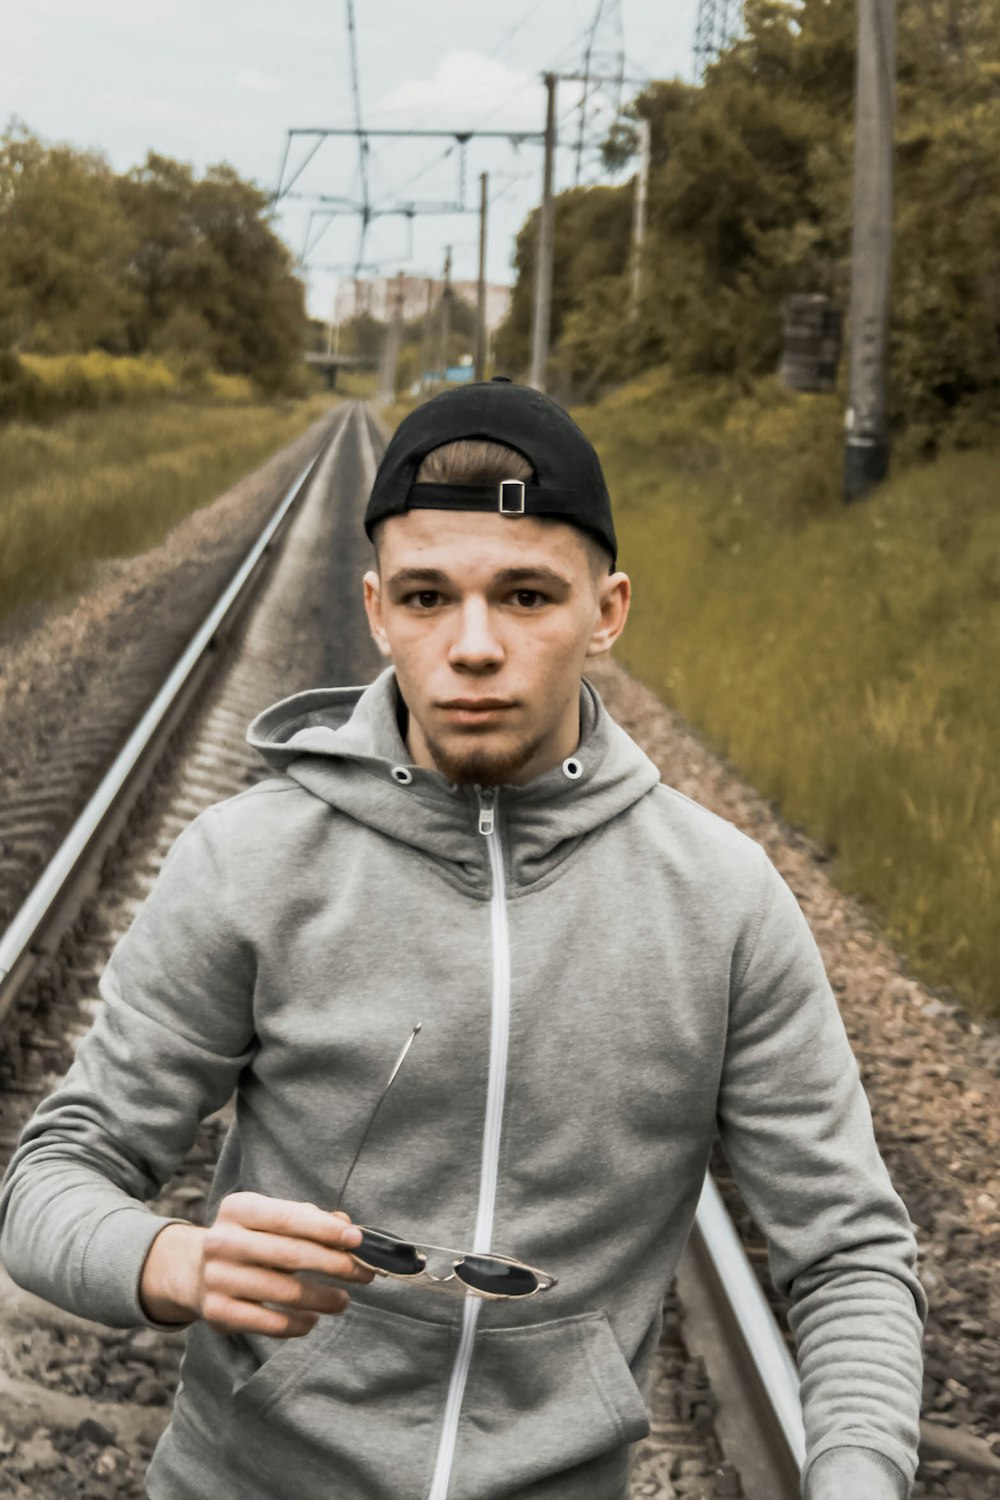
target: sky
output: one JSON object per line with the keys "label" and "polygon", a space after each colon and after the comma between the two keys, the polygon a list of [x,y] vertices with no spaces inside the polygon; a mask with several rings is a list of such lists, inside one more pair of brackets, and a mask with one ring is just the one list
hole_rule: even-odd
{"label": "sky", "polygon": [[[346,0],[144,0],[5,0],[0,55],[0,121],[20,120],[43,139],[101,151],[118,171],[141,163],[149,149],[193,164],[198,171],[223,160],[270,193],[276,188],[290,129],[355,125]],[[470,0],[355,0],[361,119],[368,129],[543,131],[546,117],[542,71],[580,72],[597,0],[513,0],[501,6]],[[512,283],[515,235],[541,194],[543,156],[540,140],[472,139],[465,146],[464,193],[458,144],[447,138],[370,138],[368,160],[369,199],[377,210],[413,203],[416,215],[379,213],[367,227],[363,274],[442,275],[446,246],[452,245],[452,277],[474,280],[478,273],[479,173],[488,172],[488,280]],[[650,77],[692,79],[696,0],[602,2],[601,46],[593,52],[592,72],[624,49],[624,104]],[[311,245],[302,274],[312,314],[328,319],[339,278],[350,278],[359,255],[360,214],[350,207],[331,215],[316,196],[282,199],[273,222],[297,259]],[[361,201],[359,143],[346,135],[326,139],[298,177],[292,192]],[[576,182],[581,85],[567,80],[558,85],[556,191]],[[633,168],[609,177],[591,143],[583,150],[579,182],[624,182]],[[587,132],[594,142],[614,114],[614,90],[608,89],[592,103]],[[315,140],[292,137],[285,169],[286,181],[302,164]]]}

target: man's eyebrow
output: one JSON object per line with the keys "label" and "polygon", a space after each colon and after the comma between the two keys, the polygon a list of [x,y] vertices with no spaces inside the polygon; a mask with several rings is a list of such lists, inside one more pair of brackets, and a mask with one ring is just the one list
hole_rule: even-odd
{"label": "man's eyebrow", "polygon": [[[544,581],[567,588],[572,587],[572,580],[547,566],[541,565],[505,568],[493,575],[493,585],[515,586],[531,581]],[[398,587],[418,583],[438,585],[448,585],[451,581],[447,574],[439,569],[410,567],[399,570],[388,579],[389,587]]]}
{"label": "man's eyebrow", "polygon": [[572,587],[572,579],[568,578],[546,565],[537,565],[503,569],[495,575],[495,583],[512,585],[531,580],[542,580],[568,588]]}
{"label": "man's eyebrow", "polygon": [[446,574],[439,569],[410,567],[399,570],[388,578],[388,586],[398,586],[403,584],[416,583],[447,584],[449,580]]}

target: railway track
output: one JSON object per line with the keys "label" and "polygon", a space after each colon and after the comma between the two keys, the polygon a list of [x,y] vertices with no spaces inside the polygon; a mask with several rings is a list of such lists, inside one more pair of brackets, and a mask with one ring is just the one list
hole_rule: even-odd
{"label": "railway track", "polygon": [[[99,788],[0,943],[0,1140],[5,1160],[24,1121],[65,1070],[98,1005],[97,981],[111,949],[144,899],[173,840],[196,813],[270,773],[243,744],[246,725],[263,705],[302,688],[370,680],[381,664],[363,623],[357,581],[369,557],[359,518],[386,437],[366,406],[356,401],[343,406],[322,449],[292,484],[246,563],[146,711]],[[670,1500],[677,1495],[777,1500],[796,1496],[803,1442],[789,1338],[761,1285],[767,1248],[747,1230],[749,1258],[718,1194],[707,1186],[688,1251],[666,1299],[654,1390],[652,1431],[636,1453],[633,1500]],[[184,1337],[147,1330],[110,1330],[73,1318],[7,1283],[0,1285],[0,1454],[15,1500],[142,1496],[141,1476],[167,1415]],[[192,1151],[154,1206],[197,1222],[228,1115],[223,1111],[204,1122]],[[715,1163],[731,1207],[735,1190],[720,1157]],[[930,1486],[921,1495],[954,1493]]]}

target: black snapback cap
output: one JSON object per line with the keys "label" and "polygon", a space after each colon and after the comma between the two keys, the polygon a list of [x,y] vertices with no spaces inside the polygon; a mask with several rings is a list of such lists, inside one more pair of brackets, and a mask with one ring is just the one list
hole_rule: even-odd
{"label": "black snapback cap", "polygon": [[[459,509],[556,518],[590,533],[606,547],[616,563],[617,545],[608,490],[596,451],[572,418],[556,401],[531,387],[519,385],[506,376],[494,376],[491,381],[470,384],[440,393],[410,412],[395,430],[378,467],[364,517],[368,538],[379,521],[415,508]],[[424,456],[441,445],[464,438],[493,440],[515,449],[533,466],[535,481],[508,479],[488,485],[417,483],[415,478]]]}

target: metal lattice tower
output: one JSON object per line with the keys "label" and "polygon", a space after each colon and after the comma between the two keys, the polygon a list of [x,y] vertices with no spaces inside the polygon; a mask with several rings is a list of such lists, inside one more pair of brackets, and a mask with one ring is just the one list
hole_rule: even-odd
{"label": "metal lattice tower", "polygon": [[599,145],[606,134],[610,121],[617,118],[620,112],[625,68],[624,39],[620,0],[597,0],[596,9],[587,39],[581,71],[583,85],[578,114],[574,184],[579,187],[584,147]]}
{"label": "metal lattice tower", "polygon": [[742,0],[699,0],[696,24],[694,50],[695,70],[698,80],[703,79],[706,69],[735,39],[739,32],[742,16]]}

